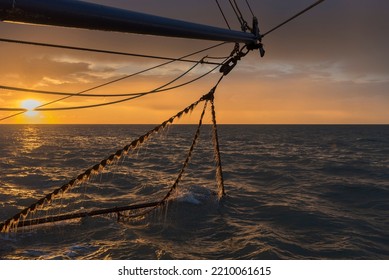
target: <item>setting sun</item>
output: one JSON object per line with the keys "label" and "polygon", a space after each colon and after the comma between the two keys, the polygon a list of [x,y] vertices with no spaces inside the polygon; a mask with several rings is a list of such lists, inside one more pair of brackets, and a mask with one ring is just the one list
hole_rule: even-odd
{"label": "setting sun", "polygon": [[25,114],[26,116],[33,117],[39,114],[38,113],[38,112],[33,110],[36,110],[34,109],[41,105],[41,102],[38,101],[33,99],[30,99],[22,101],[21,106],[26,109],[28,110]]}

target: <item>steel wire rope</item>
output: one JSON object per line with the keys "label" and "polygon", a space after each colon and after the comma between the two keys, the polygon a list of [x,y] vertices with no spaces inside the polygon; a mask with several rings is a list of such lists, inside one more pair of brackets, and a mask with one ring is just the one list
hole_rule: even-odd
{"label": "steel wire rope", "polygon": [[229,0],[229,2],[238,20],[240,24],[242,29],[243,29],[244,24],[243,23],[240,17],[239,16],[238,12],[237,12],[236,8],[233,3],[232,0]]}
{"label": "steel wire rope", "polygon": [[[202,63],[203,59],[198,61],[195,65],[191,67],[181,75],[175,78],[171,81],[167,83],[152,90],[147,91],[143,92],[123,93],[119,94],[91,94],[83,93],[77,94],[77,97],[98,97],[102,98],[117,97],[133,96],[147,94],[151,92],[159,92],[171,90],[173,88],[164,88],[167,86],[177,80],[181,77],[187,74],[197,66]],[[71,96],[75,98],[74,93],[66,92],[52,91],[36,90],[28,88],[24,88],[7,86],[0,85],[0,89],[5,90],[9,90],[23,92],[35,93],[49,95],[54,95]],[[23,110],[20,108],[0,108],[0,111],[18,111]],[[180,87],[187,84],[187,83],[176,85],[173,89]],[[220,57],[217,59],[227,59],[231,56],[227,56],[225,57]],[[221,65],[224,63],[218,63],[216,68]],[[214,67],[211,71],[215,70]]]}
{"label": "steel wire rope", "polygon": [[223,17],[226,24],[229,29],[231,30],[231,28],[227,19],[224,13],[222,8],[219,3],[218,0],[215,0],[216,3],[221,13],[222,17]]}
{"label": "steel wire rope", "polygon": [[[152,70],[172,63],[177,61],[180,59],[184,59],[191,56],[219,47],[227,43],[228,42],[223,42],[200,50],[183,56],[176,59],[176,60],[165,62],[149,68],[125,76],[93,87],[73,94],[72,95],[61,98],[42,104],[33,110],[37,110],[48,105],[70,98],[77,95],[91,91],[96,89],[101,88],[106,86],[123,80]],[[19,112],[0,119],[0,121],[2,121],[16,116],[24,113],[28,111],[27,109],[21,108],[20,108]],[[219,65],[216,67],[215,68],[219,67]]]}
{"label": "steel wire rope", "polygon": [[[76,98],[77,97],[102,97],[106,98],[111,97],[116,97],[133,96],[146,94],[152,92],[168,91],[170,88],[163,89],[180,78],[191,72],[194,68],[200,64],[202,60],[200,60],[186,71],[182,74],[170,81],[152,90],[141,92],[126,93],[118,94],[89,94],[85,93],[77,94]],[[35,93],[53,95],[71,96],[75,98],[74,93],[64,92],[50,91],[36,90],[32,89],[4,86],[0,85],[0,89],[7,90]],[[4,111],[9,108],[0,108],[0,111]],[[181,85],[177,85],[178,87]],[[220,66],[220,64],[217,65]]]}
{"label": "steel wire rope", "polygon": [[310,10],[315,7],[321,3],[325,1],[326,0],[319,0],[314,3],[301,11],[290,18],[281,23],[268,31],[261,35],[262,38],[278,29],[291,21],[296,18]]}
{"label": "steel wire rope", "polygon": [[250,11],[252,16],[255,17],[255,16],[252,9],[250,4],[248,0],[245,0],[246,4],[247,4],[248,8]]}
{"label": "steel wire rope", "polygon": [[247,22],[244,18],[243,15],[240,10],[239,6],[236,2],[236,0],[229,0],[229,2],[241,26],[241,30],[244,32],[246,32],[248,30],[252,31],[251,30],[251,29]]}
{"label": "steel wire rope", "polygon": [[[72,110],[83,109],[99,107],[105,106],[112,105],[125,102],[131,100],[139,98],[150,94],[154,94],[163,91],[161,90],[159,91],[152,91],[140,94],[127,98],[114,101],[95,104],[80,106],[67,107],[45,108],[36,108],[35,111],[57,111]],[[165,90],[172,90],[192,83],[208,75],[218,68],[220,66],[217,66],[212,69],[196,78],[189,81],[185,83],[171,87]]]}
{"label": "steel wire rope", "polygon": [[[166,84],[148,92],[136,94],[128,98],[118,100],[114,101],[95,104],[80,106],[67,107],[45,108],[35,108],[35,111],[59,111],[70,110],[83,109],[99,107],[111,105],[121,103],[138,98],[142,97],[146,95],[158,93],[159,92],[171,90],[188,85],[208,75],[218,68],[219,66],[213,68],[205,73],[191,80],[181,84],[164,89],[160,89],[172,83],[185,75],[191,71],[194,67],[182,74]],[[7,111],[12,111],[27,110],[22,108],[0,108],[0,110]]]}
{"label": "steel wire rope", "polygon": [[[105,50],[89,48],[69,46],[67,45],[63,45],[44,43],[29,41],[10,39],[4,38],[0,38],[0,42],[20,44],[37,46],[53,48],[67,49],[72,50],[90,52],[102,53],[107,54],[127,56],[144,58],[164,60],[176,61],[192,63],[196,63],[198,61],[194,60],[184,59],[159,56],[141,54],[133,53],[121,52],[117,51]],[[203,61],[203,64],[208,64],[215,65],[219,63],[215,62]]]}
{"label": "steel wire rope", "polygon": [[237,4],[236,0],[233,0],[234,3],[237,11],[241,20],[241,21],[243,25],[242,24],[242,29],[243,31],[250,30],[252,29],[250,28],[241,11],[238,4]]}
{"label": "steel wire rope", "polygon": [[214,56],[207,56],[207,58],[211,59],[220,60],[229,58],[231,56],[218,56],[220,57]]}

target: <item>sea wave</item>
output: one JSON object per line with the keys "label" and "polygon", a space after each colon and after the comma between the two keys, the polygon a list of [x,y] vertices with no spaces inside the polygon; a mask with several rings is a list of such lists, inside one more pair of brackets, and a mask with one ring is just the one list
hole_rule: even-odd
{"label": "sea wave", "polygon": [[[1,233],[0,238],[0,258],[5,259],[389,259],[389,221],[387,214],[389,207],[389,126],[301,126],[221,125],[219,129],[224,178],[227,195],[219,201],[216,196],[215,167],[212,144],[211,127],[206,126],[202,132],[199,146],[195,150],[189,166],[177,191],[165,206],[139,219],[117,222],[117,216],[86,217],[72,222],[63,222],[21,229],[13,233]],[[0,145],[2,153],[0,164],[0,220],[6,219],[126,145],[153,126],[141,125],[0,125]],[[176,178],[186,157],[196,126],[178,125],[172,127],[146,145],[120,160],[102,173],[53,204],[61,210],[50,210],[55,215],[78,207],[79,211],[160,200],[164,196]]]}

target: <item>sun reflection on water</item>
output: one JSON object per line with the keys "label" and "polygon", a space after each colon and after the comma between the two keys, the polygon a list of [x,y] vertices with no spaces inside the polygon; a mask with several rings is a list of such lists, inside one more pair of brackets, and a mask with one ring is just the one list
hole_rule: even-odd
{"label": "sun reflection on water", "polygon": [[37,126],[31,125],[27,125],[29,126],[25,126],[23,130],[21,130],[20,138],[20,142],[22,149],[20,149],[20,151],[25,152],[29,152],[34,150],[42,146],[43,145],[41,137],[39,128]]}

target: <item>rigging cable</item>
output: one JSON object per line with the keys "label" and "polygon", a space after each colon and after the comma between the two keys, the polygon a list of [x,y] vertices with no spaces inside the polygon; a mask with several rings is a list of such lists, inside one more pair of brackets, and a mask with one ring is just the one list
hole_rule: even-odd
{"label": "rigging cable", "polygon": [[244,31],[250,30],[251,32],[251,29],[248,24],[246,20],[245,20],[241,11],[238,4],[237,5],[236,0],[233,0],[234,3],[237,11],[241,20],[243,24],[242,29]]}
{"label": "rigging cable", "polygon": [[[217,44],[189,54],[181,57],[175,60],[166,62],[149,68],[143,70],[123,77],[116,79],[106,83],[101,84],[97,86],[72,94],[72,95],[57,99],[39,106],[34,110],[36,110],[48,105],[67,99],[71,97],[97,89],[123,80],[132,77],[146,72],[172,63],[178,61],[178,59],[184,59],[186,58],[200,53],[223,45],[227,43],[226,42],[222,42]],[[0,121],[2,121],[16,116],[24,113],[28,110],[24,109],[21,109],[23,110],[19,112],[0,119]],[[215,68],[219,67],[219,65],[216,67]]]}
{"label": "rigging cable", "polygon": [[[135,73],[115,80],[86,90],[72,95],[61,98],[51,102],[47,103],[35,108],[35,110],[50,110],[48,109],[40,109],[43,107],[54,103],[86,92],[92,90],[111,84],[141,73]],[[319,0],[287,20],[278,25],[265,33],[261,36],[262,38],[267,35],[273,32],[289,22],[303,14],[326,0]],[[27,111],[26,109],[19,108],[24,111],[22,111],[4,118],[0,119],[0,121],[10,118],[23,113]],[[242,19],[239,17],[238,13],[233,4],[230,0],[229,1],[237,16],[240,23]],[[170,61],[154,67],[152,69],[160,67],[178,60]],[[209,48],[208,49],[216,47],[226,43],[225,42]],[[16,108],[2,108],[10,111]],[[180,58],[181,59],[185,58],[195,54],[191,54]],[[91,105],[92,106],[104,106],[99,104]],[[137,96],[131,98],[127,98],[127,100],[139,97]],[[145,69],[142,73],[151,69]],[[66,109],[64,108],[56,108],[58,109]],[[206,50],[203,50],[196,53],[198,53]],[[111,104],[113,102],[108,102]],[[235,5],[236,1],[234,0]],[[120,102],[127,101],[125,100]]]}
{"label": "rigging cable", "polygon": [[[163,90],[157,91],[152,91],[140,94],[127,98],[109,102],[81,106],[67,107],[45,108],[36,108],[35,111],[57,111],[70,110],[83,109],[99,107],[111,105],[121,103],[151,94],[158,93],[156,92],[160,92]],[[182,84],[172,87],[168,88],[170,90],[187,85],[196,81],[204,77],[212,72],[218,68],[220,66],[215,67],[204,74],[192,80]],[[171,83],[170,81],[169,84]]]}
{"label": "rigging cable", "polygon": [[276,26],[263,34],[262,33],[262,38],[269,34],[278,29],[284,25],[308,11],[321,3],[325,1],[326,0],[319,0],[311,5],[300,12],[296,14],[287,20]]}
{"label": "rigging cable", "polygon": [[243,29],[243,25],[244,27],[242,20],[241,22],[241,18],[240,18],[238,13],[234,5],[231,0],[229,0],[229,2],[238,20],[240,24],[242,29]]}
{"label": "rigging cable", "polygon": [[[63,45],[44,43],[29,41],[17,40],[4,38],[0,38],[0,42],[20,44],[26,45],[30,45],[43,47],[56,48],[72,50],[90,52],[109,54],[135,57],[155,59],[164,60],[177,61],[184,62],[195,63],[198,61],[194,60],[184,59],[159,56],[148,55],[133,53],[122,52],[116,51],[96,49],[92,48],[76,47],[67,45]],[[203,61],[203,64],[211,64],[215,65],[218,63],[214,62]]]}
{"label": "rigging cable", "polygon": [[247,5],[249,10],[250,10],[252,17],[256,17],[255,16],[251,7],[250,2],[249,4],[248,0],[245,0],[245,1]]}
{"label": "rigging cable", "polygon": [[219,3],[218,0],[215,0],[218,7],[224,19],[226,24],[231,31],[231,28],[227,19],[224,13],[222,8]]}
{"label": "rigging cable", "polygon": [[229,2],[240,24],[241,28],[242,31],[245,32],[249,29],[250,29],[246,21],[245,21],[235,0],[229,0]]}
{"label": "rigging cable", "polygon": [[[53,91],[37,90],[28,88],[24,88],[7,86],[0,85],[0,89],[5,90],[34,93],[49,95],[60,95],[64,96],[81,97],[97,97],[101,98],[120,97],[124,97],[141,95],[145,95],[152,92],[155,93],[169,90],[181,87],[188,84],[188,82],[181,84],[177,85],[173,87],[166,88],[168,85],[176,81],[180,78],[187,74],[197,66],[202,63],[202,59],[186,71],[178,77],[167,83],[152,90],[141,92],[124,93],[118,94],[95,94],[81,93],[74,96],[74,93],[66,92]],[[0,111],[6,111],[7,108],[0,108]],[[216,68],[224,64],[223,63],[218,63]],[[215,70],[214,67],[211,71]],[[227,57],[223,59],[230,58]],[[190,81],[191,82],[194,80]]]}
{"label": "rigging cable", "polygon": [[[218,68],[219,66],[215,67],[203,74],[187,82],[174,86],[168,88],[164,88],[170,84],[171,84],[187,74],[197,65],[195,65],[185,72],[171,81],[157,88],[150,91],[139,93],[135,93],[120,95],[123,96],[131,96],[131,97],[114,101],[82,106],[65,107],[47,108],[43,108],[43,106],[38,107],[33,110],[36,111],[59,111],[68,110],[83,109],[99,107],[111,105],[116,104],[135,99],[142,97],[146,95],[157,93],[159,92],[171,90],[188,85],[206,76]],[[25,112],[28,109],[20,108],[0,108],[0,111],[21,111]],[[70,98],[75,95],[70,94]],[[99,95],[102,96],[104,95]]]}

